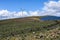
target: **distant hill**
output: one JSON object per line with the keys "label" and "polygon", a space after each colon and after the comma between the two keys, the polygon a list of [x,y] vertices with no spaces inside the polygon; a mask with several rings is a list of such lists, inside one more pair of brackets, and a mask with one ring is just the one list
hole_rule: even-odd
{"label": "distant hill", "polygon": [[60,20],[60,17],[54,16],[45,16],[40,19],[42,20]]}

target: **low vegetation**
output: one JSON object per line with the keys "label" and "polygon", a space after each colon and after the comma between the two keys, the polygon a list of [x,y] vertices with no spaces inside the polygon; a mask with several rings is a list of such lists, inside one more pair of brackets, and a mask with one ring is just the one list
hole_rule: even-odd
{"label": "low vegetation", "polygon": [[0,21],[0,40],[59,40],[60,38],[60,21],[58,20],[50,20],[44,21],[39,19],[42,17],[27,17],[23,18],[19,18],[15,19],[3,20]]}

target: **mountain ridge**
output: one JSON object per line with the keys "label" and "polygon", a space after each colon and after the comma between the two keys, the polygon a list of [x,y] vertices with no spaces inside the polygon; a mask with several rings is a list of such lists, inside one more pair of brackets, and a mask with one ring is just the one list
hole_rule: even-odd
{"label": "mountain ridge", "polygon": [[40,19],[42,20],[60,20],[60,17],[54,16],[45,16]]}

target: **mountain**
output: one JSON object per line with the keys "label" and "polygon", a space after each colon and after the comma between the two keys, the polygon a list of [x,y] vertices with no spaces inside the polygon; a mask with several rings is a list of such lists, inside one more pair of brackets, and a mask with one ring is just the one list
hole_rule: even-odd
{"label": "mountain", "polygon": [[40,19],[42,20],[60,20],[60,17],[54,16],[45,16]]}
{"label": "mountain", "polygon": [[[0,40],[60,40],[60,21],[56,20],[43,21],[40,19],[44,17],[36,16],[31,16],[33,17],[28,17],[20,18],[10,19],[4,20],[0,20]],[[51,37],[52,37],[52,38],[51,39]]]}

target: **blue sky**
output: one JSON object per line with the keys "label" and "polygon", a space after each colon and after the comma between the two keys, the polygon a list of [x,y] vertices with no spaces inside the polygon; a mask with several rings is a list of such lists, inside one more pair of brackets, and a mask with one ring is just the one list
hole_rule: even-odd
{"label": "blue sky", "polygon": [[[60,17],[60,0],[0,0],[0,21],[1,19],[5,19],[16,18],[21,17],[34,16],[43,16],[47,15],[58,16]],[[23,12],[21,11],[24,10]]]}
{"label": "blue sky", "polygon": [[[0,10],[5,9],[12,11],[20,11],[22,7],[23,10],[28,10],[26,11],[32,10],[32,11],[40,9],[41,11],[41,9],[44,5],[44,2],[48,2],[50,0],[0,0]],[[58,0],[54,0],[56,1]]]}

